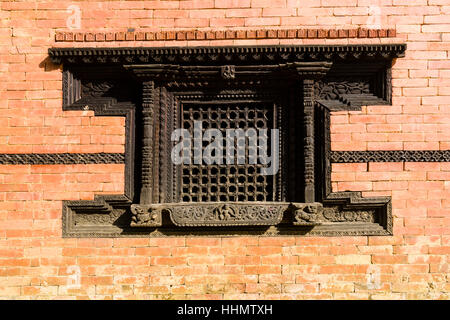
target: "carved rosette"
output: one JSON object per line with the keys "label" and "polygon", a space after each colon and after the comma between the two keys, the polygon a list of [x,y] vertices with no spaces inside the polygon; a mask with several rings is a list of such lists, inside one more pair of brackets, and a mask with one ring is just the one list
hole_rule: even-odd
{"label": "carved rosette", "polygon": [[162,225],[162,210],[160,207],[152,205],[146,205],[132,204],[130,208],[132,215],[130,227],[157,227]]}
{"label": "carved rosette", "polygon": [[323,221],[321,221],[321,215],[323,211],[323,207],[321,203],[296,203],[292,204],[292,208],[294,216],[293,224],[299,226],[312,226],[321,225]]}

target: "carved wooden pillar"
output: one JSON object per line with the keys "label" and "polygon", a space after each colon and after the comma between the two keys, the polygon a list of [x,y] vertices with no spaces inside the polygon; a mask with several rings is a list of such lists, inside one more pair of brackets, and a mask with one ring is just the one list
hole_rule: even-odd
{"label": "carved wooden pillar", "polygon": [[140,204],[149,204],[152,202],[153,176],[152,174],[153,170],[153,159],[154,127],[153,123],[154,113],[154,94],[155,88],[154,81],[143,81],[142,112],[143,129],[142,150],[142,183],[140,197]]}
{"label": "carved wooden pillar", "polygon": [[314,80],[306,79],[303,82],[303,100],[304,114],[303,118],[304,124],[304,196],[305,202],[309,203],[315,201],[314,172],[314,103],[313,90]]}

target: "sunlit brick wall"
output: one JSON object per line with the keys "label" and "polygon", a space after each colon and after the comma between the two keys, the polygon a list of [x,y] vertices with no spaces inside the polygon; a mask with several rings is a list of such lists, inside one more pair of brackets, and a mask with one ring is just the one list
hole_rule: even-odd
{"label": "sunlit brick wall", "polygon": [[[334,191],[361,190],[364,196],[392,196],[395,236],[383,237],[271,237],[111,239],[62,239],[61,216],[62,200],[94,199],[94,194],[123,193],[123,165],[104,164],[74,165],[0,165],[0,297],[23,299],[109,299],[113,298],[160,299],[196,298],[279,299],[381,299],[449,298],[450,214],[450,163],[400,163],[332,164],[332,186]],[[332,149],[336,151],[377,150],[450,150],[450,0],[208,0],[164,1],[9,1],[0,0],[0,153],[77,153],[124,152],[124,119],[119,117],[95,117],[92,111],[62,111],[61,86],[61,69],[48,61],[48,47],[178,46],[276,44],[407,43],[406,57],[393,62],[393,106],[364,106],[361,111],[337,112],[331,116]],[[265,30],[279,30],[312,29],[312,35],[279,38]],[[339,37],[339,30],[394,29],[396,33],[359,35],[351,32]],[[240,32],[241,37],[227,38],[227,31]],[[325,28],[328,36],[319,37]]]}

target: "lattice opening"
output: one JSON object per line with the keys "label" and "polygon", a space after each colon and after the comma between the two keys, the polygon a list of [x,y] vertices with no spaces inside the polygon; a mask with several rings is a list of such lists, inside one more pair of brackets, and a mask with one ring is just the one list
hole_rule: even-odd
{"label": "lattice opening", "polygon": [[[238,155],[237,151],[233,153],[233,164],[226,164],[226,158],[223,159],[223,164],[185,164],[181,165],[181,177],[180,202],[195,202],[276,201],[276,175],[260,175],[261,168],[268,166],[260,163],[250,164],[250,158],[255,150],[248,146],[251,139],[247,136],[234,139],[234,146],[245,146],[245,154]],[[275,105],[268,103],[224,103],[206,104],[199,103],[195,104],[184,104],[181,111],[183,128],[188,130],[193,138],[195,121],[201,121],[203,136],[208,128],[219,129],[226,138],[226,129],[241,129],[245,130],[254,128],[260,137],[264,134],[257,129],[267,129],[267,141],[268,155],[272,154],[270,139],[270,130],[275,128],[276,114]],[[209,142],[203,140],[202,149],[202,155]],[[228,155],[224,149],[223,156]],[[192,147],[192,155],[196,148]],[[223,143],[225,147],[225,138]]]}

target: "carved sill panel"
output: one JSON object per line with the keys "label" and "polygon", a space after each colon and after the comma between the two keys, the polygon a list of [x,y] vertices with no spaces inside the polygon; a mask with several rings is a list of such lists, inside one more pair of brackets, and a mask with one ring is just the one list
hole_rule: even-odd
{"label": "carved sill panel", "polygon": [[[63,110],[93,110],[97,116],[124,116],[126,121],[125,170],[125,195],[98,196],[92,201],[63,201],[63,237],[138,237],[184,235],[224,235],[243,234],[266,235],[392,235],[391,199],[387,197],[363,198],[359,192],[331,192],[331,160],[354,157],[359,162],[358,154],[330,152],[330,112],[338,110],[357,110],[364,104],[391,104],[391,60],[404,56],[406,46],[402,44],[383,45],[344,45],[158,48],[49,48],[49,55],[54,63],[63,64]],[[171,163],[170,152],[173,145],[169,136],[175,128],[189,127],[199,114],[207,126],[243,127],[280,128],[279,172],[256,183],[251,166],[226,167],[202,168],[200,174],[195,166],[178,166]]]}

